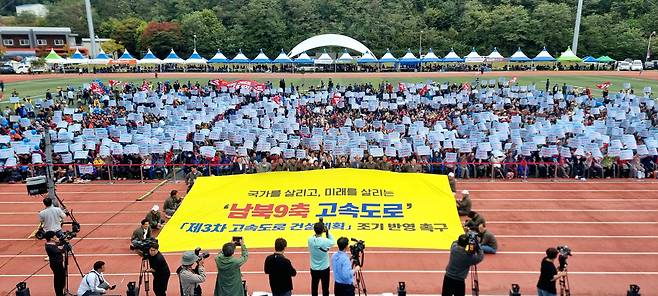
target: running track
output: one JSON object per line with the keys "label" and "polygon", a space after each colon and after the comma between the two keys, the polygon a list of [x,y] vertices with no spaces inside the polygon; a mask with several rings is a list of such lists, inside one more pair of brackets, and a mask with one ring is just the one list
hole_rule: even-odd
{"label": "running track", "polygon": [[[489,182],[484,180],[459,182],[457,190],[469,189],[476,209],[485,215],[490,230],[498,236],[499,254],[487,256],[480,266],[481,295],[507,295],[511,283],[520,283],[522,295],[534,294],[540,261],[546,248],[566,244],[572,248],[574,256],[569,259],[571,288],[574,295],[623,295],[631,283],[640,284],[642,295],[658,295],[658,182],[647,181],[555,182],[546,181],[528,182]],[[106,278],[118,286],[117,294],[125,295],[126,283],[137,280],[140,258],[128,250],[129,236],[153,203],[161,204],[171,189],[183,190],[184,185],[170,182],[160,187],[144,201],[136,202],[136,198],[156,187],[157,183],[137,183],[69,185],[58,185],[59,194],[83,226],[78,238],[73,240],[75,253],[83,271],[88,273],[94,261],[103,260],[107,263]],[[43,241],[27,238],[35,228],[37,222],[36,213],[43,208],[40,199],[26,196],[24,185],[2,184],[0,190],[0,295],[12,294],[16,282],[27,281],[32,295],[52,295],[52,276],[44,256]],[[394,292],[398,281],[406,281],[409,294],[438,295],[448,255],[446,251],[394,250],[368,248],[364,273],[370,293]],[[267,278],[262,272],[263,260],[272,250],[251,249],[249,261],[242,269],[250,291],[268,291]],[[299,272],[294,281],[296,293],[309,294],[308,256],[303,249],[290,249],[287,254]],[[211,276],[203,288],[206,294],[212,293],[216,276],[214,262],[206,259]],[[180,252],[165,255],[173,272],[179,264]],[[76,292],[80,279],[71,265],[71,290]],[[171,295],[178,295],[178,277],[171,276],[169,290]]]}

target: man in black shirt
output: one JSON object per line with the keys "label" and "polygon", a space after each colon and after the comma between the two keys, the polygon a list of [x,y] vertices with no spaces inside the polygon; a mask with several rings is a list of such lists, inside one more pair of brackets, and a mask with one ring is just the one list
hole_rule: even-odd
{"label": "man in black shirt", "polygon": [[66,271],[65,273],[63,254],[65,252],[62,247],[58,246],[59,242],[59,239],[53,231],[49,231],[44,234],[46,240],[45,249],[47,253],[50,267],[53,272],[53,281],[55,293],[56,296],[64,296],[64,292],[66,277]]}
{"label": "man in black shirt", "polygon": [[278,238],[275,242],[275,253],[267,257],[264,264],[264,272],[269,275],[269,281],[272,293],[272,296],[291,296],[293,287],[292,281],[292,277],[296,276],[296,271],[289,260],[283,254],[288,242],[282,238]]}
{"label": "man in black shirt", "polygon": [[541,264],[540,276],[537,284],[538,294],[540,296],[557,296],[557,291],[555,281],[562,277],[566,276],[566,270],[558,273],[556,268],[554,262],[558,255],[558,250],[555,248],[550,248],[545,251],[547,256],[542,259]]}
{"label": "man in black shirt", "polygon": [[150,246],[149,253],[149,257],[148,257],[150,268],[149,272],[153,273],[153,291],[156,296],[166,296],[167,287],[170,275],[170,270],[168,265],[163,255],[159,251],[159,243],[154,243]]}

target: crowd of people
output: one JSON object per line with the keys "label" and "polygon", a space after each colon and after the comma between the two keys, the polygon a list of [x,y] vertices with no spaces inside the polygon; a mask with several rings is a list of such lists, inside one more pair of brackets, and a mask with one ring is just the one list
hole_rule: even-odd
{"label": "crowd of people", "polygon": [[21,98],[15,91],[9,99],[16,103],[5,107],[0,118],[0,181],[19,182],[44,172],[43,164],[46,159],[43,135],[47,126],[53,143],[54,174],[59,182],[83,182],[96,179],[143,179],[183,177],[196,166],[201,175],[241,174],[274,171],[295,171],[345,167],[445,174],[452,172],[459,178],[633,178],[656,177],[658,108],[648,87],[637,93],[627,84],[613,94],[604,89],[602,97],[593,95],[590,89],[553,84],[547,79],[545,86],[519,85],[513,81],[477,80],[467,83],[398,83],[335,85],[332,81],[300,91],[300,86],[280,81],[278,87],[268,82],[263,90],[219,87],[213,82],[144,82],[140,85],[114,82],[111,88],[97,80],[81,87],[69,86],[47,91],[44,99]]}

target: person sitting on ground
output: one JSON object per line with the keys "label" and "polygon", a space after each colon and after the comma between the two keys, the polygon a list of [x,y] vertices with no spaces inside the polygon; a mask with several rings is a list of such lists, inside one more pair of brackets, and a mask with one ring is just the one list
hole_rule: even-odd
{"label": "person sitting on ground", "polygon": [[165,201],[163,206],[165,215],[169,220],[173,215],[182,202],[182,198],[177,195],[179,191],[175,190],[170,191],[170,195]]}
{"label": "person sitting on ground", "polygon": [[453,191],[453,195],[456,194],[456,183],[455,176],[453,172],[450,172],[448,175],[448,179],[451,190],[452,193]]}
{"label": "person sitting on ground", "polygon": [[465,227],[472,231],[477,231],[480,224],[481,224],[485,223],[485,219],[478,213],[474,211],[470,211],[467,215],[469,219],[465,221]]}
{"label": "person sitting on ground", "polygon": [[478,228],[478,233],[480,240],[480,246],[485,254],[495,254],[497,251],[497,241],[494,234],[486,229],[486,223],[481,223]]}
{"label": "person sitting on ground", "polygon": [[459,216],[466,216],[471,210],[472,206],[472,202],[470,198],[470,195],[468,190],[463,190],[462,193],[462,197],[461,201],[457,201],[457,208]]}
{"label": "person sitting on ground", "polygon": [[161,229],[164,223],[164,221],[161,217],[161,213],[159,211],[159,206],[157,205],[153,205],[152,209],[147,214],[145,218],[149,223],[150,228],[153,229]]}
{"label": "person sitting on ground", "polygon": [[96,261],[93,266],[93,270],[91,271],[82,278],[78,291],[77,295],[86,296],[99,296],[105,294],[109,290],[114,290],[116,287],[116,285],[111,285],[105,280],[103,272],[105,271],[105,263],[102,261]]}
{"label": "person sitting on ground", "polygon": [[149,225],[149,220],[145,219],[141,220],[141,224],[138,228],[133,231],[131,238],[131,250],[134,250],[135,248],[139,248],[144,242],[151,238],[151,229]]}

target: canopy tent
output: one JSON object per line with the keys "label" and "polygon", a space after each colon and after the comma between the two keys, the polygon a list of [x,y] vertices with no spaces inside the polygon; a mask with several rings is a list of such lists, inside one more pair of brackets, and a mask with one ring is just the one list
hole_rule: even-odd
{"label": "canopy tent", "polygon": [[90,60],[89,64],[101,65],[105,65],[109,64],[111,59],[110,58],[101,48],[100,51],[97,56],[93,59]]}
{"label": "canopy tent", "polygon": [[76,49],[75,53],[69,58],[66,61],[67,64],[87,64],[89,63],[89,59],[83,56],[82,53],[80,53],[79,49]]}
{"label": "canopy tent", "polygon": [[374,63],[378,63],[378,60],[371,52],[367,51],[367,52],[357,59],[357,63],[362,64]]}
{"label": "canopy tent", "polygon": [[525,55],[522,51],[520,47],[519,47],[517,51],[509,58],[510,62],[528,62],[533,61]]}
{"label": "canopy tent", "polygon": [[505,59],[499,52],[495,46],[493,50],[486,58],[486,61],[491,62],[497,62],[502,61]]}
{"label": "canopy tent", "polygon": [[314,62],[314,60],[308,56],[309,55],[305,52],[304,52],[298,56],[294,61],[294,63],[301,64],[313,64]]}
{"label": "canopy tent", "polygon": [[347,48],[363,54],[370,51],[367,47],[360,42],[350,37],[342,35],[336,34],[324,34],[311,37],[305,40],[298,44],[292,49],[288,55],[291,57],[294,57],[306,51],[317,48],[324,47],[338,47]]}
{"label": "canopy tent", "polygon": [[167,57],[161,62],[164,64],[184,64],[185,62],[186,61],[182,59],[175,53],[174,49],[171,49],[171,51]]}
{"label": "canopy tent", "polygon": [[198,54],[198,53],[195,48],[194,50],[190,57],[186,60],[185,59],[185,64],[189,64],[204,65],[207,63],[207,60]]}
{"label": "canopy tent", "polygon": [[345,64],[354,63],[354,59],[349,53],[346,48],[343,53],[336,61],[336,63],[343,64]]}
{"label": "canopy tent", "polygon": [[569,46],[566,51],[561,54],[557,59],[557,61],[562,62],[574,62],[578,63],[583,61],[582,59],[576,56],[573,52]]}
{"label": "canopy tent", "polygon": [[464,62],[464,59],[463,59],[457,55],[454,51],[455,50],[451,48],[451,51],[440,61],[448,63]]}
{"label": "canopy tent", "polygon": [[143,58],[137,61],[137,64],[144,65],[161,64],[163,61],[158,58],[154,55],[150,49],[148,49],[146,54],[145,54]]}
{"label": "canopy tent", "polygon": [[597,63],[598,61],[597,59],[591,56],[587,56],[581,60],[585,63]]}
{"label": "canopy tent", "polygon": [[405,55],[399,59],[400,64],[407,65],[419,64],[420,60],[412,53],[410,49],[408,49]]}
{"label": "canopy tent", "polygon": [[613,59],[608,56],[602,56],[598,58],[597,57],[597,61],[601,63],[608,63],[615,62],[617,61]]}
{"label": "canopy tent", "polygon": [[430,48],[427,54],[421,58],[421,62],[424,63],[432,63],[439,62],[442,60],[436,56],[433,51],[432,48]]}
{"label": "canopy tent", "polygon": [[45,62],[48,64],[62,64],[66,62],[66,59],[65,59],[60,56],[52,49],[51,50],[47,56],[45,58]]}
{"label": "canopy tent", "polygon": [[116,60],[109,62],[112,64],[134,64],[138,61],[126,50],[124,50],[124,53]]}
{"label": "canopy tent", "polygon": [[314,60],[315,65],[316,64],[320,64],[324,65],[331,64],[334,62],[330,55],[324,50],[323,54],[319,55],[321,56]]}
{"label": "canopy tent", "polygon": [[281,49],[281,53],[273,60],[273,63],[278,64],[289,64],[293,62],[284,51],[285,50]]}
{"label": "canopy tent", "polygon": [[241,49],[240,49],[238,54],[231,60],[230,59],[229,63],[236,64],[246,64],[250,62],[249,58],[248,58],[243,54]]}
{"label": "canopy tent", "polygon": [[476,50],[475,47],[473,47],[471,52],[466,56],[464,57],[464,61],[467,63],[480,63],[484,62],[485,58],[479,55]]}
{"label": "canopy tent", "polygon": [[545,46],[542,51],[534,58],[533,57],[533,62],[554,62],[555,60],[555,59],[547,50]]}
{"label": "canopy tent", "polygon": [[267,64],[272,62],[264,53],[262,49],[260,49],[260,51],[258,55],[251,61],[251,63],[258,64]]}
{"label": "canopy tent", "polygon": [[217,64],[228,63],[229,61],[222,52],[218,49],[217,53],[206,63],[211,64]]}
{"label": "canopy tent", "polygon": [[380,63],[394,63],[398,62],[398,59],[393,56],[389,49],[388,48],[386,52],[379,60]]}

